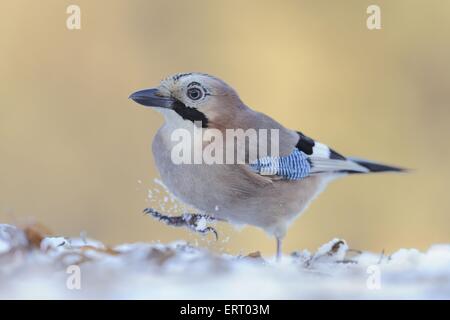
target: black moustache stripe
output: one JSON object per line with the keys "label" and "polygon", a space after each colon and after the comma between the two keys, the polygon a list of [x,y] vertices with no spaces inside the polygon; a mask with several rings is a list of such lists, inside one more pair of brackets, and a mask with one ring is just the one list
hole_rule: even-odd
{"label": "black moustache stripe", "polygon": [[185,120],[189,120],[193,122],[197,121],[201,121],[202,123],[202,127],[207,129],[208,125],[208,120],[204,113],[195,108],[189,107],[185,105],[181,102],[180,101],[176,101],[173,105],[172,109]]}

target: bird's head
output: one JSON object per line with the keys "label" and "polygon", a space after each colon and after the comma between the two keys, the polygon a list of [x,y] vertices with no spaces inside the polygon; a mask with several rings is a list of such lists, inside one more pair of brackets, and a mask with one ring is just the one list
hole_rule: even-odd
{"label": "bird's head", "polygon": [[186,121],[198,124],[205,128],[217,127],[218,128],[224,127],[227,122],[234,117],[237,111],[244,107],[235,90],[221,80],[210,75],[199,73],[179,73],[162,80],[159,86],[155,88],[142,90],[135,92],[129,96],[132,100],[142,105],[150,107],[154,107],[159,111],[164,114],[165,118],[174,125],[186,123]]}

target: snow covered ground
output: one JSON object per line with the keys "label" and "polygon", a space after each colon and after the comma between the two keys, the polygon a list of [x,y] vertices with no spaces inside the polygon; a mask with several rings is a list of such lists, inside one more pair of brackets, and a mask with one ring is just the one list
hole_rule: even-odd
{"label": "snow covered ground", "polygon": [[22,229],[9,225],[0,225],[0,299],[26,298],[33,299],[61,298],[66,299],[92,298],[111,299],[345,299],[393,298],[408,299],[450,299],[450,245],[434,245],[425,252],[420,252],[414,249],[402,249],[388,256],[366,252],[351,251],[344,240],[335,239],[324,245],[315,252],[299,251],[283,257],[281,263],[264,259],[257,253],[246,256],[234,256],[213,253],[206,249],[191,246],[183,241],[164,245],[143,243],[125,244],[110,248],[97,241],[80,238],[44,237],[40,226],[29,226]]}

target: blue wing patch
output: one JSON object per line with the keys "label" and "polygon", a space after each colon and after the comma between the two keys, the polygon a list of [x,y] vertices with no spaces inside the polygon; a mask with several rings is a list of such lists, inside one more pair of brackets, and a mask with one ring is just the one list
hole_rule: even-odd
{"label": "blue wing patch", "polygon": [[275,175],[280,176],[287,180],[298,180],[302,179],[306,177],[310,174],[311,169],[311,165],[306,154],[296,148],[290,155],[282,157],[265,157],[261,158],[250,164],[251,169],[258,173],[262,175]]}

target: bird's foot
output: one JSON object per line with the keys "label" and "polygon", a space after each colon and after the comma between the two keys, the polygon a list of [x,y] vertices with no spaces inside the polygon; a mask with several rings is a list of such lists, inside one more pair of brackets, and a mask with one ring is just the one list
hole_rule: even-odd
{"label": "bird's foot", "polygon": [[186,227],[195,232],[205,235],[212,232],[215,236],[217,242],[218,238],[218,234],[215,228],[207,226],[207,222],[217,221],[217,219],[207,215],[200,214],[186,213],[180,216],[172,216],[164,215],[152,208],[144,208],[143,212],[164,223],[167,225],[175,227]]}

